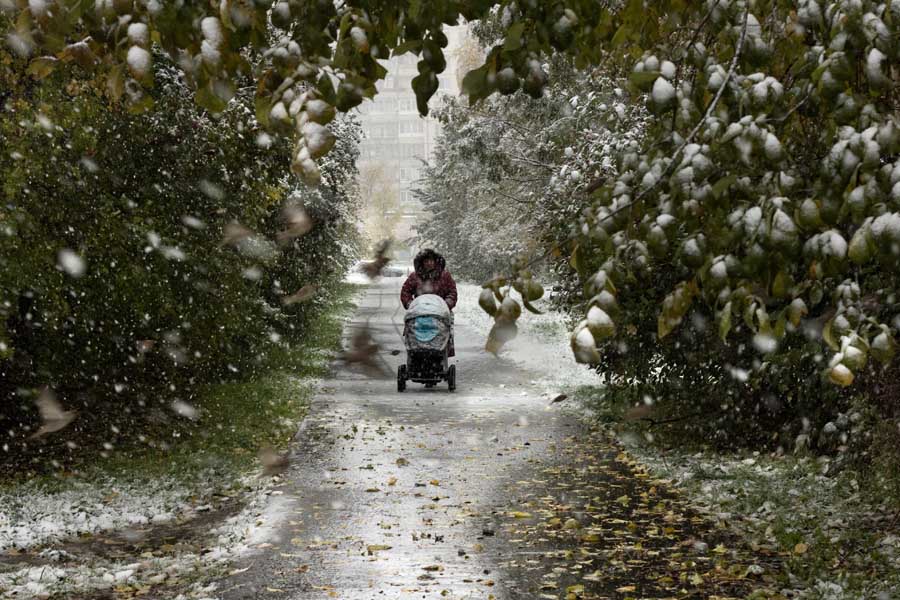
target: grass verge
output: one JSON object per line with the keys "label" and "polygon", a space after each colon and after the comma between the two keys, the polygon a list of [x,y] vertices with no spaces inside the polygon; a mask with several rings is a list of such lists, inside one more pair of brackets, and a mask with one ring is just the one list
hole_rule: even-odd
{"label": "grass verge", "polygon": [[897,506],[884,495],[876,493],[872,473],[862,474],[850,468],[835,469],[832,459],[807,455],[780,455],[749,451],[725,453],[704,448],[701,441],[694,440],[662,446],[652,435],[652,428],[623,424],[630,400],[598,387],[579,387],[573,394],[588,410],[591,418],[621,441],[629,453],[656,476],[668,480],[686,492],[704,513],[749,540],[754,547],[777,553],[783,558],[783,569],[776,577],[781,590],[775,598],[799,598],[819,600],[869,599],[880,600],[900,598],[900,519],[896,519]]}
{"label": "grass verge", "polygon": [[119,444],[96,455],[82,455],[76,463],[67,465],[63,471],[9,478],[0,484],[0,492],[10,490],[25,481],[50,491],[64,489],[73,475],[82,480],[103,477],[130,481],[168,475],[187,480],[194,474],[211,470],[235,475],[254,464],[259,449],[266,446],[282,450],[286,447],[304,417],[317,380],[327,374],[331,356],[340,349],[343,323],[354,307],[353,299],[360,287],[352,284],[341,284],[329,308],[307,330],[302,344],[287,348],[276,358],[279,367],[243,381],[206,385],[199,389],[196,398],[197,418],[193,421],[169,418],[161,421],[150,430],[129,433]]}

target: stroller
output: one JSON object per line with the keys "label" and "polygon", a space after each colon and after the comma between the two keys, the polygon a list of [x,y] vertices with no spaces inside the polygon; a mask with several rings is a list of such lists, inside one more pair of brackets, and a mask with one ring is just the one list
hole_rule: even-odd
{"label": "stroller", "polygon": [[398,367],[397,384],[398,392],[405,392],[407,380],[425,384],[427,388],[433,387],[441,381],[447,381],[449,390],[453,392],[456,388],[456,365],[448,365],[448,344],[452,336],[453,316],[445,301],[439,296],[432,294],[425,294],[414,299],[406,312],[403,336],[407,353],[407,362]]}

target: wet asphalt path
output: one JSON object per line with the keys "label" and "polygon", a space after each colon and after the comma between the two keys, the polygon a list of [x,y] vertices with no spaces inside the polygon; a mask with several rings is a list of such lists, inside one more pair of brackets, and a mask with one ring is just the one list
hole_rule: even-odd
{"label": "wet asphalt path", "polygon": [[527,478],[559,442],[578,433],[578,422],[552,408],[530,375],[504,360],[483,353],[484,336],[458,320],[455,329],[457,353],[458,391],[449,394],[445,383],[429,390],[411,382],[405,394],[396,392],[395,369],[405,358],[401,339],[402,309],[398,309],[400,279],[387,279],[369,287],[345,333],[349,336],[356,328],[368,326],[391,373],[378,378],[354,368],[336,368],[317,395],[293,450],[292,465],[272,499],[278,517],[271,540],[235,566],[244,571],[221,583],[217,595],[223,599],[262,598],[532,598],[524,589],[534,585],[519,573],[514,578],[504,573],[503,564],[532,561],[541,553],[518,548],[498,521],[508,508],[510,483]]}

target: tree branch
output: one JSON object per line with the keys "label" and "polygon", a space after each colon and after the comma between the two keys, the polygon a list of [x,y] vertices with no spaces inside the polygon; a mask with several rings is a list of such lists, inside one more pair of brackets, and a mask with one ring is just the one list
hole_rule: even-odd
{"label": "tree branch", "polygon": [[[624,210],[632,207],[643,199],[671,174],[677,163],[677,158],[695,137],[714,110],[721,98],[728,83],[735,73],[743,48],[747,34],[749,14],[749,6],[744,13],[741,34],[728,71],[724,80],[716,95],[710,103],[704,115],[698,122],[687,137],[676,150],[669,165],[656,182],[635,196],[633,200],[618,207],[602,218],[598,223],[604,222],[611,219]],[[573,241],[578,237],[577,231],[538,257],[527,263],[526,268],[530,267],[544,260],[559,249],[560,247]]]}

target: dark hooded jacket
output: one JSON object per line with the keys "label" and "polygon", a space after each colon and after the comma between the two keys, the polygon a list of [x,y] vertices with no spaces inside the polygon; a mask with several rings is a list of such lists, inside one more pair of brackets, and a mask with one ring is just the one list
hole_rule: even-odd
{"label": "dark hooded jacket", "polygon": [[[443,298],[451,310],[455,307],[457,300],[457,290],[456,285],[449,271],[446,270],[446,262],[443,256],[431,249],[426,249],[419,252],[414,259],[414,272],[410,274],[402,287],[401,294],[401,304],[407,309],[414,298],[424,294],[435,294]],[[427,258],[433,258],[436,267],[430,271],[425,270],[424,263]]]}

